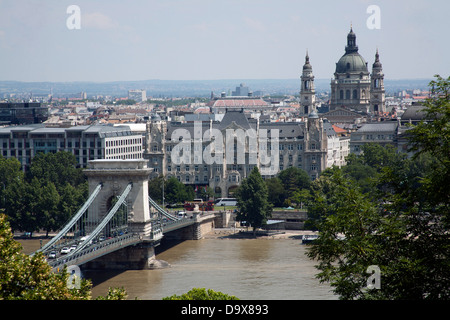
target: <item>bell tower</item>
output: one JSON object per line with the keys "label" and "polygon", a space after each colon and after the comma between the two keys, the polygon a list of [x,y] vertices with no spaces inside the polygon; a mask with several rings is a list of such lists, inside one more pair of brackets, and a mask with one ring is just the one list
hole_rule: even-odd
{"label": "bell tower", "polygon": [[380,63],[378,49],[377,50],[375,56],[375,61],[372,66],[371,82],[370,95],[370,111],[375,113],[375,114],[387,111],[386,110],[385,105],[385,96],[384,79],[384,75],[382,69],[382,64]]}
{"label": "bell tower", "polygon": [[310,64],[308,52],[307,51],[305,59],[305,64],[303,65],[303,69],[301,77],[300,100],[301,111],[304,115],[308,115],[313,111],[315,111],[315,93],[314,78],[311,64]]}

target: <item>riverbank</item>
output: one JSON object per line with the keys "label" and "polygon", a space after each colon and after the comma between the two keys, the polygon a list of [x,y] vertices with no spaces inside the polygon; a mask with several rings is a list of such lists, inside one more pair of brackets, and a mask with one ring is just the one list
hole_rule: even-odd
{"label": "riverbank", "polygon": [[247,231],[246,228],[217,228],[212,231],[204,236],[203,239],[261,239],[276,240],[285,239],[296,240],[301,240],[304,235],[311,235],[318,233],[313,231],[307,230],[276,230],[266,231],[262,230],[257,232],[255,238],[252,231]]}

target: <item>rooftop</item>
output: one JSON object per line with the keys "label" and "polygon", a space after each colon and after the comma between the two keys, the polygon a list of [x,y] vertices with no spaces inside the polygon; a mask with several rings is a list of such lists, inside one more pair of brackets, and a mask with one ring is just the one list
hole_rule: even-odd
{"label": "rooftop", "polygon": [[357,130],[358,133],[373,132],[395,132],[399,124],[395,121],[389,121],[387,122],[371,123],[363,124],[361,128]]}

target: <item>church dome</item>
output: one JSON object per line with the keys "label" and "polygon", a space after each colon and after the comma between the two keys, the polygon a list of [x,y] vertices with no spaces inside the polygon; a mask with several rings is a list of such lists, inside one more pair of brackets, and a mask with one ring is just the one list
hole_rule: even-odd
{"label": "church dome", "polygon": [[368,72],[367,65],[366,61],[364,59],[359,53],[355,52],[351,53],[349,53],[342,56],[336,65],[336,73],[359,72]]}
{"label": "church dome", "polygon": [[345,48],[345,53],[336,64],[336,73],[351,73],[368,72],[367,64],[363,57],[358,53],[358,47],[356,44],[356,36],[352,28],[347,36],[347,45]]}
{"label": "church dome", "polygon": [[312,70],[312,66],[311,66],[308,53],[306,53],[305,62],[305,64],[303,66],[303,70],[307,71],[308,70]]}

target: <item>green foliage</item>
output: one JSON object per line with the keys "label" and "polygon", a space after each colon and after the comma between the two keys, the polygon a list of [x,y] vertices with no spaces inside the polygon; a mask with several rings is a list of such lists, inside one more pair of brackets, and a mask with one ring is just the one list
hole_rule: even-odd
{"label": "green foliage", "polygon": [[[319,279],[330,283],[341,299],[450,299],[450,238],[448,234],[450,223],[450,207],[448,187],[449,175],[449,81],[438,77],[433,83],[435,96],[427,102],[427,119],[408,131],[411,150],[417,153],[410,159],[392,149],[368,145],[360,156],[349,156],[348,167],[327,169],[312,185],[312,199],[308,208],[310,223],[319,230],[319,239],[308,251],[308,256],[318,262]],[[381,273],[381,289],[367,289],[367,268],[371,265],[379,266]],[[370,170],[372,177],[360,175],[362,167]]]}
{"label": "green foliage", "polygon": [[48,232],[59,229],[82,204],[87,197],[88,186],[82,170],[77,167],[75,156],[67,152],[56,152],[58,153],[39,154],[34,157],[28,172],[24,176],[19,162],[15,158],[5,159],[0,155],[0,175],[3,180],[3,187],[1,191],[1,204],[5,212],[10,218],[11,225],[14,230],[33,232],[42,229]]}
{"label": "green foliage", "polygon": [[195,194],[193,188],[190,186],[186,186],[182,183],[172,176],[166,181],[165,186],[165,195],[166,203],[182,203],[185,201],[193,201]]}
{"label": "green foliage", "polygon": [[29,170],[27,173],[28,179],[26,180],[31,181],[34,177],[39,180],[52,182],[56,187],[59,190],[67,184],[74,186],[77,186],[85,182],[85,178],[81,168],[77,168],[77,163],[75,157],[71,152],[61,151],[56,153],[46,153],[48,154],[38,153],[33,159]]}
{"label": "green foliage", "polygon": [[309,189],[311,182],[311,180],[307,173],[303,170],[295,167],[291,167],[284,170],[279,173],[278,177],[283,185],[286,193],[286,198],[292,197],[294,193],[300,189]]}
{"label": "green foliage", "polygon": [[207,188],[206,186],[206,191],[204,187],[199,187],[197,193],[195,194],[197,194],[196,198],[200,198],[206,201],[214,197],[214,190],[208,186]]}
{"label": "green foliage", "polygon": [[[162,203],[163,186],[166,182],[164,181],[164,177],[163,175],[159,175],[159,176],[149,180],[148,185],[149,196],[155,201]],[[168,191],[164,190],[166,194],[166,192]]]}
{"label": "green foliage", "polygon": [[161,300],[240,300],[234,296],[222,293],[222,292],[215,291],[211,289],[199,288],[194,288],[187,292],[181,295],[174,295],[166,297]]}
{"label": "green foliage", "polygon": [[154,178],[149,181],[149,196],[154,200],[162,204],[162,198],[163,184],[164,186],[164,191],[165,203],[170,204],[178,203],[182,203],[186,201],[192,201],[195,196],[195,192],[191,185],[185,185],[179,181],[173,176],[166,180],[161,175],[155,178]]}
{"label": "green foliage", "polygon": [[114,101],[114,104],[117,105],[135,105],[136,103],[136,101],[132,99],[125,99],[123,100],[118,100]]}
{"label": "green foliage", "polygon": [[295,167],[291,167],[280,172],[276,177],[265,180],[269,193],[269,201],[274,207],[291,206],[302,207],[305,203],[305,198],[311,185],[311,180],[307,173],[303,170]]}
{"label": "green foliage", "polygon": [[[0,213],[0,300],[87,300],[91,299],[91,291],[92,285],[89,280],[82,279],[79,288],[68,289],[67,282],[69,276],[65,268],[59,273],[53,273],[50,268],[41,252],[31,256],[22,253],[22,248],[20,244],[14,240],[6,215]],[[126,292],[121,289],[111,289],[106,297],[100,297],[100,299],[117,300],[126,298]]]}
{"label": "green foliage", "polygon": [[128,296],[128,295],[125,289],[121,288],[112,288],[110,287],[106,296],[99,296],[95,299],[98,300],[126,300]]}
{"label": "green foliage", "polygon": [[254,167],[249,176],[244,180],[235,193],[239,210],[236,219],[239,221],[245,221],[253,227],[254,236],[257,229],[266,224],[267,219],[271,217],[272,209],[272,204],[269,203],[268,198],[268,190],[266,185],[259,172],[257,167]]}
{"label": "green foliage", "polygon": [[269,179],[265,180],[265,182],[267,186],[269,194],[268,199],[271,204],[275,207],[282,207],[286,198],[284,187],[281,181],[278,177],[274,177]]}

